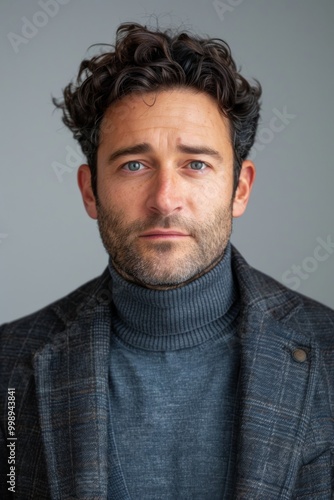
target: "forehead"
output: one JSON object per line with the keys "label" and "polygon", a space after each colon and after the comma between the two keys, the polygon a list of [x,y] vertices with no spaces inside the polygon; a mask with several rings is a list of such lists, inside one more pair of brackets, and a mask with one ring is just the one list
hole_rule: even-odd
{"label": "forehead", "polygon": [[230,123],[220,110],[217,102],[208,94],[185,88],[153,92],[129,94],[117,102],[112,104],[107,110],[101,123],[101,141],[106,136],[117,135],[146,133],[153,130],[168,131],[184,135],[191,134],[208,135],[216,139],[223,137],[230,140]]}

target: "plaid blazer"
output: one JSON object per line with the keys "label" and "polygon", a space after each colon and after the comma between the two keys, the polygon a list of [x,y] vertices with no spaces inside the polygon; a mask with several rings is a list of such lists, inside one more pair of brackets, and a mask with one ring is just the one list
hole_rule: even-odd
{"label": "plaid blazer", "polygon": [[[0,377],[1,499],[12,498],[8,490],[8,463],[7,388],[15,388],[16,445],[15,456],[16,490],[15,499],[129,499],[114,453],[110,450],[109,399],[108,367],[111,328],[110,319],[113,308],[109,272],[107,268],[103,274],[65,297],[29,316],[4,325],[0,329]],[[334,497],[334,312],[328,308],[289,290],[274,280],[250,267],[233,247],[232,261],[241,301],[241,321],[236,341],[241,345],[241,364],[238,388],[237,429],[233,485],[234,493],[223,498],[230,499],[264,500],[279,499],[329,500]]]}

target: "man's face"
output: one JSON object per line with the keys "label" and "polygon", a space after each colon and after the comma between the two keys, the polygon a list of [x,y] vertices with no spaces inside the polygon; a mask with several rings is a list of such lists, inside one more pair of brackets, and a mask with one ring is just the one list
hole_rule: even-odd
{"label": "man's face", "polygon": [[214,100],[205,94],[183,89],[128,96],[107,110],[101,126],[101,141],[98,149],[97,164],[97,187],[98,199],[94,203],[91,192],[87,195],[89,170],[87,166],[79,167],[87,173],[79,174],[79,183],[89,215],[97,219],[102,240],[118,272],[127,279],[149,287],[165,288],[179,285],[194,279],[210,269],[221,259],[231,234],[233,209],[233,153],[227,119],[221,115]]}

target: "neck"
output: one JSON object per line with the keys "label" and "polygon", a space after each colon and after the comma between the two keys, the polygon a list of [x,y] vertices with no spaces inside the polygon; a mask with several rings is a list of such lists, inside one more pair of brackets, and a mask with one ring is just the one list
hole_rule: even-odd
{"label": "neck", "polygon": [[112,279],[112,292],[114,308],[113,321],[114,331],[128,343],[134,345],[155,350],[174,348],[189,347],[195,343],[201,343],[222,330],[225,324],[230,322],[235,316],[235,308],[237,291],[234,285],[231,263],[231,249],[230,244],[226,247],[223,258],[211,269],[192,281],[176,288],[164,290],[151,289],[125,279],[116,271],[110,261],[109,268]]}

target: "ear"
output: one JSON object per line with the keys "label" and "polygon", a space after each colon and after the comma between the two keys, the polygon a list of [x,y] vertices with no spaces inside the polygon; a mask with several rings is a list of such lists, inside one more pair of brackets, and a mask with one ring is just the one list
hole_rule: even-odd
{"label": "ear", "polygon": [[233,202],[233,208],[232,213],[233,217],[238,217],[242,215],[245,211],[249,200],[251,191],[256,175],[256,171],[255,166],[252,161],[248,160],[244,160],[241,169],[237,187]]}
{"label": "ear", "polygon": [[95,196],[94,196],[91,184],[91,172],[89,166],[85,164],[81,164],[78,170],[77,178],[79,189],[80,189],[83,201],[87,213],[92,219],[97,219],[97,213]]}

